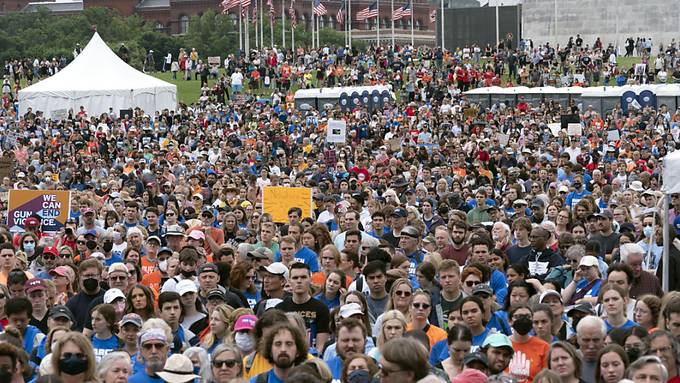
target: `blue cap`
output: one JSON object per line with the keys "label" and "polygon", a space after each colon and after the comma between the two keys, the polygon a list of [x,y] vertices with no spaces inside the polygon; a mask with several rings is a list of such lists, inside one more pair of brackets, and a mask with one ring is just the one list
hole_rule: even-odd
{"label": "blue cap", "polygon": [[408,215],[407,211],[405,209],[401,208],[396,208],[391,215],[391,216],[395,216],[403,218],[406,218]]}

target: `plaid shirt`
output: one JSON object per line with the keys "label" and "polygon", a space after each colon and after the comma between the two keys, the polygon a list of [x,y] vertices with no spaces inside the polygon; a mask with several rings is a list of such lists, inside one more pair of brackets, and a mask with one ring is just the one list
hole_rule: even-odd
{"label": "plaid shirt", "polygon": [[650,294],[662,297],[663,293],[659,279],[651,273],[643,270],[641,273],[640,277],[635,279],[631,287],[630,292],[630,298],[636,299],[641,296],[646,294]]}

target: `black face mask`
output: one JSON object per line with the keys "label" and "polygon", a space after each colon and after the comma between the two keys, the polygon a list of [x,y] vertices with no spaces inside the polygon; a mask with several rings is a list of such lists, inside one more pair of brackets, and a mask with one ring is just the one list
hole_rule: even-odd
{"label": "black face mask", "polygon": [[523,318],[519,318],[513,322],[512,326],[515,331],[520,335],[525,335],[529,333],[531,331],[532,327],[532,321],[531,319],[526,317],[521,317]]}
{"label": "black face mask", "polygon": [[13,373],[10,371],[4,369],[0,369],[0,383],[9,383],[12,381]]}
{"label": "black face mask", "polygon": [[92,240],[87,240],[86,243],[86,247],[91,251],[97,248],[97,242]]}
{"label": "black face mask", "polygon": [[94,291],[99,287],[99,283],[97,279],[93,278],[87,278],[83,280],[83,286],[85,290],[90,291]]}
{"label": "black face mask", "polygon": [[88,367],[88,363],[86,359],[81,359],[75,356],[70,356],[69,358],[59,359],[59,368],[61,372],[70,375],[77,375],[82,373],[86,371]]}
{"label": "black face mask", "polygon": [[111,251],[113,247],[113,242],[108,241],[104,241],[106,242],[103,242],[102,249],[107,253]]}
{"label": "black face mask", "polygon": [[191,278],[196,275],[194,271],[189,271],[181,270],[181,273],[183,277],[189,279],[187,278]]}
{"label": "black face mask", "polygon": [[575,182],[573,185],[575,189],[580,189],[582,186],[582,184],[578,182]]}

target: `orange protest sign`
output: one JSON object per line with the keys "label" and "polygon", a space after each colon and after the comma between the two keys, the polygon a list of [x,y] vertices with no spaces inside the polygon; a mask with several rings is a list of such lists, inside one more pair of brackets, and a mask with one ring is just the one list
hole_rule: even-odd
{"label": "orange protest sign", "polygon": [[290,187],[265,187],[263,194],[263,212],[271,214],[274,222],[279,223],[284,223],[288,222],[288,210],[293,207],[299,207],[302,211],[302,215],[300,218],[312,217],[312,188]]}

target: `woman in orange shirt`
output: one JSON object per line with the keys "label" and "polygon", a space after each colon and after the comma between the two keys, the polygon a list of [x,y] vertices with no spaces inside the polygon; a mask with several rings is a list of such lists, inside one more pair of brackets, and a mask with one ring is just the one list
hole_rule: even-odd
{"label": "woman in orange shirt", "polygon": [[428,323],[428,318],[432,309],[431,297],[429,293],[424,291],[417,291],[413,296],[411,304],[411,320],[407,327],[407,331],[418,329],[422,330],[427,334],[430,345],[430,349],[438,342],[447,339],[447,332],[439,327],[432,325]]}

